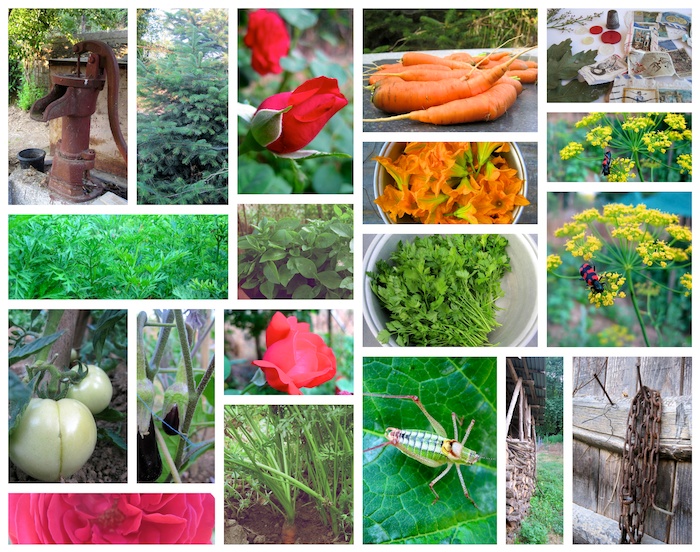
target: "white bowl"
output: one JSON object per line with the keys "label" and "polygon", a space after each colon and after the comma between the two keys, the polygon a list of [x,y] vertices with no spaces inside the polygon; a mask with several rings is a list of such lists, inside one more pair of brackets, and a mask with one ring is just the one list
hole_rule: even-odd
{"label": "white bowl", "polygon": [[[510,241],[506,251],[510,258],[511,271],[506,273],[501,282],[504,296],[497,300],[496,305],[501,309],[496,316],[497,321],[502,325],[490,333],[488,337],[490,343],[503,347],[526,346],[534,336],[537,328],[537,249],[533,240],[527,235],[511,234],[503,234]],[[365,273],[376,271],[376,262],[381,259],[387,262],[400,241],[412,241],[418,234],[386,234],[375,236],[366,252],[364,262],[363,305],[365,320],[375,339],[391,318],[371,289],[370,279]],[[392,337],[386,346],[399,346]]]}
{"label": "white bowl", "polygon": [[[510,143],[510,151],[506,153],[501,154],[511,168],[515,168],[517,172],[517,177],[523,181],[521,192],[522,196],[527,197],[527,173],[523,157],[519,148],[516,143]],[[383,193],[385,186],[394,184],[394,180],[383,166],[375,161],[375,166],[373,182],[374,199],[379,198]],[[405,142],[385,142],[381,148],[379,154],[380,157],[386,157],[395,160],[403,153],[407,143]],[[523,206],[517,205],[513,211],[513,223],[517,223],[523,211]],[[395,224],[379,206],[376,206],[382,221],[387,224]],[[421,224],[406,214],[405,216],[399,219],[397,223]]]}

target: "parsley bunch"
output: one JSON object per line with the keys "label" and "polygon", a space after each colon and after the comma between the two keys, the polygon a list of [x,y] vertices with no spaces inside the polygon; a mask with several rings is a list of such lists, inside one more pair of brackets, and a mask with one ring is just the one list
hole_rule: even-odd
{"label": "parsley bunch", "polygon": [[371,288],[384,308],[389,312],[391,320],[376,338],[382,343],[387,343],[392,335],[399,346],[489,346],[488,334],[500,325],[496,320],[496,300],[504,294],[501,288],[501,279],[510,268],[510,260],[505,251],[509,243],[507,237],[496,235],[470,235],[454,234],[416,237],[413,242],[399,242],[389,261],[379,260],[374,272],[368,272]]}

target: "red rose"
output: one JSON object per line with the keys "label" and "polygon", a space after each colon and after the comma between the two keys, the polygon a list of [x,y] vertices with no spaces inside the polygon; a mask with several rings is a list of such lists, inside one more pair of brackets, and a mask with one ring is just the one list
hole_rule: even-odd
{"label": "red rose", "polygon": [[211,494],[149,494],[125,493],[111,494],[29,493],[25,494],[9,494],[9,537],[11,542],[17,544],[161,544],[190,543],[210,544],[215,523],[214,498]]}
{"label": "red rose", "polygon": [[282,72],[280,64],[280,59],[288,54],[290,45],[290,38],[285,23],[278,14],[262,9],[250,13],[247,32],[243,42],[252,50],[252,59],[251,64],[254,70],[261,75],[272,73],[278,74]]}
{"label": "red rose", "polygon": [[[258,108],[256,115],[262,110],[281,111],[289,109],[281,114],[281,128],[279,134],[271,143],[263,144],[270,151],[280,154],[288,154],[299,150],[307,145],[315,138],[331,117],[348,104],[347,100],[339,90],[337,80],[325,77],[318,77],[307,81],[291,92],[279,93],[264,100]],[[255,114],[251,124],[255,125]]]}
{"label": "red rose", "polygon": [[287,318],[278,311],[273,317],[266,331],[266,339],[267,349],[262,360],[253,361],[254,364],[262,369],[269,385],[277,390],[290,394],[302,394],[299,388],[317,386],[333,378],[336,373],[336,361],[334,353],[323,341],[321,337],[311,332],[309,324],[298,322],[294,316]]}

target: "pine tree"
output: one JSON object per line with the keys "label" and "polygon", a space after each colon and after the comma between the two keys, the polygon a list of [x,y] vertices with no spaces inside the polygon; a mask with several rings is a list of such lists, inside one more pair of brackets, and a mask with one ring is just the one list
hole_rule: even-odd
{"label": "pine tree", "polygon": [[164,26],[169,41],[154,46],[138,57],[138,188],[139,204],[226,204],[228,199],[228,104],[227,11],[213,10],[180,10],[168,14]]}

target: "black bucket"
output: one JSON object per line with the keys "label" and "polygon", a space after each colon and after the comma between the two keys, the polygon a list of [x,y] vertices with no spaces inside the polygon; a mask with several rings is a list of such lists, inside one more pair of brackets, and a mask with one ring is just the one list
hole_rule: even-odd
{"label": "black bucket", "polygon": [[31,148],[20,151],[18,154],[21,169],[27,169],[32,167],[41,172],[44,172],[44,164],[46,152],[42,149],[36,148]]}

